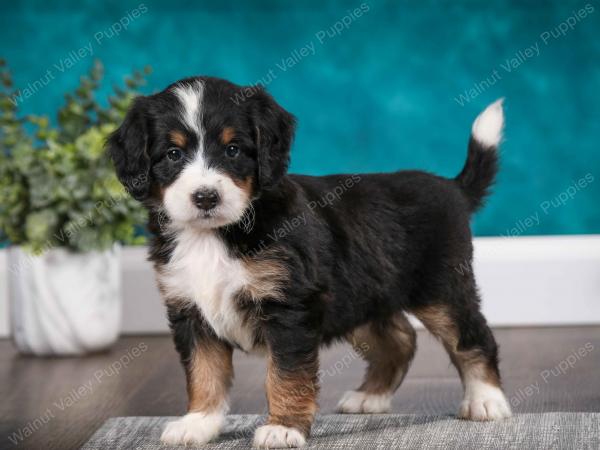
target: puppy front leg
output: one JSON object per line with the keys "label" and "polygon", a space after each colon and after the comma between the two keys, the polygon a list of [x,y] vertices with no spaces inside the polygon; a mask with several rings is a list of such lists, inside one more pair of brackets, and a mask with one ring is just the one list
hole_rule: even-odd
{"label": "puppy front leg", "polygon": [[217,437],[223,425],[228,408],[227,397],[233,378],[232,349],[228,344],[218,339],[201,318],[196,308],[184,308],[169,306],[169,317],[175,345],[185,369],[188,395],[188,413],[178,420],[167,424],[161,437],[162,441],[170,445],[204,444]]}
{"label": "puppy front leg", "polygon": [[[318,380],[318,346],[301,350],[297,348],[285,348],[285,344],[291,342],[285,338],[278,342],[278,348],[270,348],[269,352],[266,383],[266,390],[269,409],[269,414],[267,424],[260,427],[256,430],[254,438],[254,446],[260,448],[277,448],[302,447],[306,442],[317,410]],[[299,341],[301,337],[297,334],[294,338]]]}

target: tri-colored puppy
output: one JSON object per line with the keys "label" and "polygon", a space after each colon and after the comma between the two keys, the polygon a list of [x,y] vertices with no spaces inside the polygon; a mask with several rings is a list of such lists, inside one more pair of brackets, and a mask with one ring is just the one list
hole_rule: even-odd
{"label": "tri-colored puppy", "polygon": [[286,174],[294,131],[295,119],[261,88],[238,86],[219,78],[199,77],[178,81],[156,95],[137,98],[120,128],[111,137],[107,144],[119,177],[130,193],[150,210],[151,253],[176,345],[186,372],[189,398],[188,414],[167,426],[161,439],[169,444],[204,443],[218,436],[228,409],[228,391],[233,380],[232,350],[265,353],[268,363],[266,386],[269,408],[268,422],[255,431],[255,447],[299,447],[306,443],[317,408],[319,348],[338,340],[348,339],[370,364],[361,387],[344,395],[338,408],[345,413],[376,413],[389,411],[391,398],[406,374],[415,350],[415,333],[404,313],[413,313],[442,342],[461,377],[465,393],[458,417],[475,420],[493,420],[511,416],[510,408],[501,387],[496,342],[480,311],[476,284],[470,266],[472,258],[470,218],[482,204],[497,170],[497,151],[503,127],[502,101],[493,102],[474,122],[465,166],[456,178],[448,179],[418,171],[317,177]]}

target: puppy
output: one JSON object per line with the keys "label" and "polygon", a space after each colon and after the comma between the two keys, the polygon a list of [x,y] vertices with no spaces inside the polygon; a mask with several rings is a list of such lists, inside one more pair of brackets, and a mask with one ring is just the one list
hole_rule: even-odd
{"label": "puppy", "polygon": [[266,424],[255,430],[255,447],[302,447],[308,438],[317,408],[319,347],[347,339],[369,363],[362,385],[342,397],[338,409],[345,413],[377,413],[389,411],[391,398],[406,374],[415,351],[415,332],[405,314],[414,314],[443,344],[461,377],[465,394],[457,416],[472,420],[495,420],[511,416],[510,408],[501,388],[496,342],[480,311],[480,301],[471,266],[472,252],[470,221],[473,213],[480,208],[497,171],[497,151],[503,128],[502,100],[492,103],[474,122],[465,166],[456,178],[448,179],[418,171],[317,177],[286,174],[296,120],[261,87],[242,87],[217,78],[199,77],[180,80],[156,95],[136,98],[123,123],[106,143],[118,176],[129,192],[149,209],[149,229],[153,235],[150,252],[177,349],[187,377],[188,414],[166,426],[161,439],[168,444],[203,444],[218,436],[228,410],[228,391],[233,379],[232,356],[234,349],[265,354],[268,362],[266,385],[269,413]]}

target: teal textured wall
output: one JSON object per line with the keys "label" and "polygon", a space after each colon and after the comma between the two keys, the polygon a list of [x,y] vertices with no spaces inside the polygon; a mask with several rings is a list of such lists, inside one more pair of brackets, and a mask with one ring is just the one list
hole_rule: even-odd
{"label": "teal textured wall", "polygon": [[20,100],[24,112],[52,113],[96,57],[105,63],[108,85],[120,82],[124,74],[148,64],[154,68],[147,91],[159,90],[176,79],[195,74],[210,74],[246,84],[262,81],[281,103],[298,117],[299,125],[292,161],[292,172],[315,174],[388,171],[405,168],[420,168],[448,176],[456,175],[463,164],[471,122],[486,104],[502,96],[506,97],[506,139],[502,149],[502,169],[494,196],[473,223],[477,235],[598,233],[600,229],[600,4],[596,1],[394,1],[268,1],[186,2],[178,0],[133,2],[45,0],[0,3],[0,56],[8,60],[18,87],[37,86],[31,96]]}

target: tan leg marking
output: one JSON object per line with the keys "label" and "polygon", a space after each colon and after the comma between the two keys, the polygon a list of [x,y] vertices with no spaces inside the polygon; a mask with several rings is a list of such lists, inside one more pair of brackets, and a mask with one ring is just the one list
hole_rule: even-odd
{"label": "tan leg marking", "polygon": [[[203,445],[217,437],[225,422],[225,415],[228,409],[227,396],[233,379],[232,349],[228,344],[207,336],[199,336],[194,349],[184,363],[186,373],[188,397],[188,413],[177,420],[167,423],[160,439],[170,445]],[[169,302],[172,306],[185,308],[185,303],[175,300]]]}
{"label": "tan leg marking", "polygon": [[294,373],[282,373],[273,362],[269,357],[266,382],[266,388],[269,407],[269,415],[268,424],[279,425],[298,429],[307,437],[317,410],[317,404],[316,400],[319,390],[317,376],[317,368],[301,369]]}
{"label": "tan leg marking", "polygon": [[193,412],[199,411],[210,412],[220,409],[227,403],[227,395],[232,383],[233,378],[232,349],[226,344],[219,342],[199,342],[191,358],[188,369],[188,411]]}
{"label": "tan leg marking", "polygon": [[357,352],[368,362],[368,367],[362,384],[357,391],[349,391],[345,393],[338,405],[338,411],[348,413],[377,413],[386,412],[391,409],[391,397],[403,380],[407,372],[415,352],[416,344],[416,333],[404,314],[399,313],[385,326],[376,326],[372,324],[367,324],[355,329],[348,338]]}
{"label": "tan leg marking", "polygon": [[476,348],[463,350],[459,348],[460,338],[460,332],[447,308],[442,305],[435,305],[412,311],[423,323],[432,334],[441,340],[452,361],[459,373],[464,389],[464,399],[460,407],[458,417],[473,420],[496,420],[509,417],[511,413],[510,407],[501,387],[499,376],[494,364],[486,356],[481,349]]}

